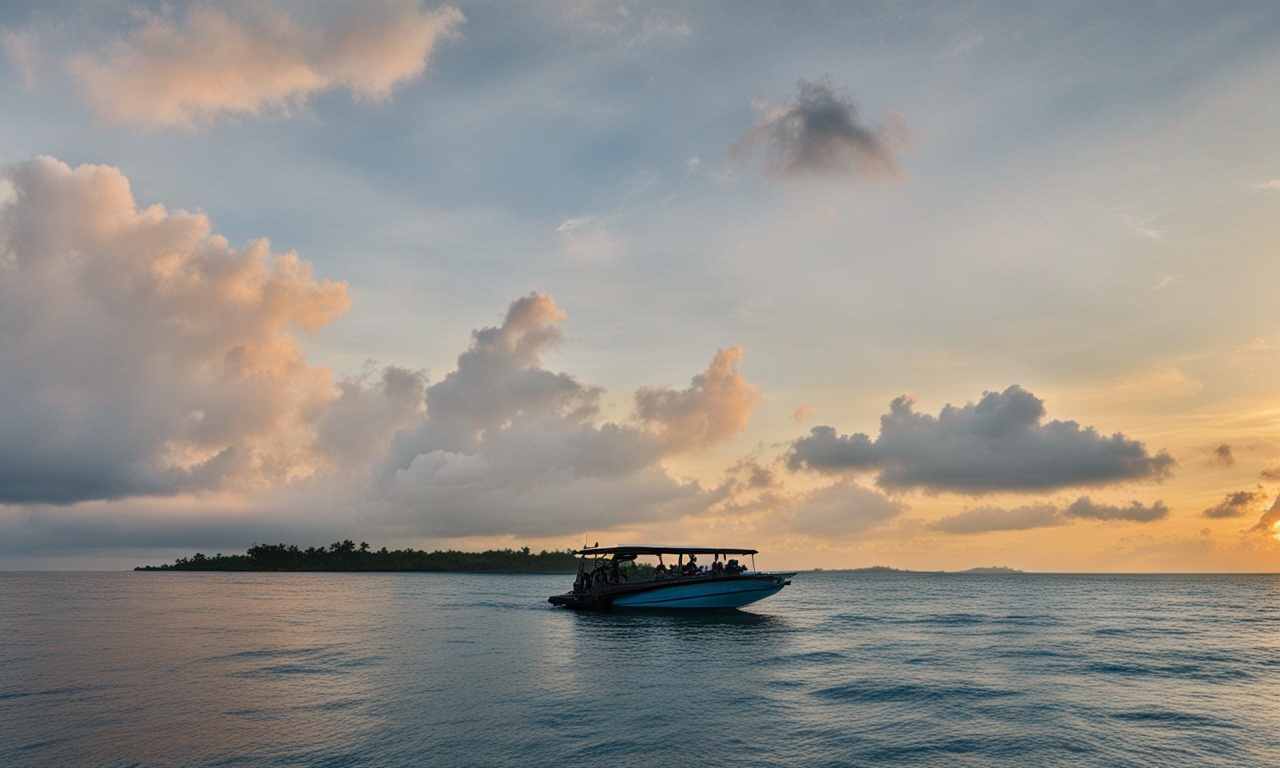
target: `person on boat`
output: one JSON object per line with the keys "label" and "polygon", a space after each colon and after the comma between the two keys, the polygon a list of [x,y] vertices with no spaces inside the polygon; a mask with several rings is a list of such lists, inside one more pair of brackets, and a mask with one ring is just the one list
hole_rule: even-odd
{"label": "person on boat", "polygon": [[718,576],[724,573],[724,563],[719,559],[719,555],[716,555],[711,568],[711,574],[714,576]]}
{"label": "person on boat", "polygon": [[592,573],[592,583],[600,587],[609,583],[608,566],[602,563],[595,567]]}
{"label": "person on boat", "polygon": [[667,576],[668,570],[667,566],[662,562],[660,557],[658,566],[654,570],[655,579],[665,578]]}
{"label": "person on boat", "polygon": [[696,560],[696,555],[690,553],[689,562],[684,566],[683,575],[692,576],[699,574],[699,569]]}

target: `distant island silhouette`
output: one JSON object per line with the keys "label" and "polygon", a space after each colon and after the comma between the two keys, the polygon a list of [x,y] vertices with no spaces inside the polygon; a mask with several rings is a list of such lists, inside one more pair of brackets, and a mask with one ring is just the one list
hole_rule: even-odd
{"label": "distant island silhouette", "polygon": [[1025,572],[1023,571],[1004,566],[992,566],[988,567],[977,567],[954,573],[969,574],[1020,574]]}
{"label": "distant island silhouette", "polygon": [[846,573],[890,573],[913,574],[940,574],[944,573],[961,574],[1021,574],[1023,571],[1004,566],[978,567],[960,571],[921,571],[896,568],[878,565],[874,566],[846,569],[826,569],[818,568],[812,570]]}
{"label": "distant island silhouette", "polygon": [[406,571],[482,573],[571,573],[577,570],[577,558],[572,550],[531,552],[529,546],[518,549],[489,550],[477,553],[448,550],[426,551],[409,549],[389,550],[385,547],[374,551],[367,543],[345,540],[328,546],[301,548],[297,545],[275,544],[255,544],[242,555],[206,555],[202,553],[177,559],[173,564],[138,566],[134,571],[248,571],[271,572],[402,572]]}

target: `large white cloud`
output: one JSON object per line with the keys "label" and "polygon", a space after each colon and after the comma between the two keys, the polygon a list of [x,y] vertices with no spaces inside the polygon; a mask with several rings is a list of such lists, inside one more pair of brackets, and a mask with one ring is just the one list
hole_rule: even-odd
{"label": "large white cloud", "polygon": [[[619,423],[600,419],[603,390],[542,366],[542,354],[560,342],[563,313],[549,295],[532,293],[512,303],[501,326],[477,330],[453,371],[429,386],[424,374],[391,366],[337,382],[326,368],[308,364],[294,333],[315,330],[339,317],[349,306],[345,284],[315,281],[309,266],[294,254],[273,254],[264,240],[239,250],[214,233],[206,216],[154,206],[139,210],[122,173],[105,166],[70,167],[48,157],[5,169],[0,179],[0,435],[0,505],[23,505],[28,533],[48,537],[44,518],[84,522],[86,516],[55,513],[46,506],[215,491],[295,525],[308,518],[298,508],[309,506],[316,524],[334,528],[334,514],[422,536],[493,534],[554,535],[695,513],[718,501],[716,491],[670,477],[660,462],[675,453],[708,449],[742,431],[759,395],[739,372],[740,348],[722,349],[685,390],[651,386],[634,394],[635,417]],[[223,530],[211,519],[186,521],[172,530]]]}
{"label": "large white cloud", "polygon": [[287,109],[322,91],[342,88],[361,98],[385,98],[395,87],[424,73],[438,41],[455,33],[465,17],[451,5],[425,11],[416,0],[381,0],[363,4],[327,24],[310,24],[262,6],[234,15],[215,7],[196,5],[179,20],[170,13],[145,16],[145,23],[126,40],[119,40],[101,56],[81,56],[71,64],[85,97],[103,119],[153,125],[193,127],[229,114],[255,114],[267,109]]}
{"label": "large white cloud", "polygon": [[1016,385],[1001,392],[986,392],[978,403],[944,407],[937,416],[915,412],[913,399],[905,395],[892,401],[889,413],[882,416],[880,434],[873,442],[866,434],[839,435],[831,426],[818,427],[793,443],[788,459],[790,468],[837,474],[853,471],[879,471],[878,485],[893,489],[917,488],[975,494],[997,490],[1032,491],[1077,486],[1091,486],[1130,480],[1161,480],[1169,473],[1174,460],[1164,451],[1151,455],[1142,443],[1117,433],[1108,437],[1072,421],[1042,422],[1046,413],[1043,401]]}
{"label": "large white cloud", "polygon": [[623,522],[638,523],[693,513],[712,503],[713,495],[696,483],[675,481],[659,464],[663,458],[674,453],[711,447],[740,432],[758,398],[737,370],[740,349],[720,350],[707,370],[694,378],[687,390],[645,388],[636,393],[637,419],[629,424],[598,421],[602,391],[566,374],[543,368],[541,354],[562,340],[559,325],[565,315],[547,294],[532,293],[512,303],[502,325],[474,331],[472,346],[459,357],[457,369],[426,390],[427,413],[419,425],[398,435],[384,467],[383,485],[377,489],[421,535],[442,536],[489,534],[553,535],[609,528]]}
{"label": "large white cloud", "polygon": [[206,216],[154,206],[138,209],[126,178],[115,168],[85,165],[74,169],[49,157],[4,169],[0,203],[0,503],[63,503],[225,488],[247,490],[278,486],[345,464],[354,450],[388,442],[392,433],[421,410],[421,376],[392,368],[378,382],[346,381],[335,385],[327,369],[307,364],[294,332],[316,330],[344,313],[349,306],[345,284],[315,281],[310,266],[291,253],[274,254],[265,240],[237,249],[213,233]]}

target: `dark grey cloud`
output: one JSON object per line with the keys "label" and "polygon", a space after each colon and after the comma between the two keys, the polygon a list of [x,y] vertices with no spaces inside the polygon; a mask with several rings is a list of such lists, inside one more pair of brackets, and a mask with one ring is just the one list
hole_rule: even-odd
{"label": "dark grey cloud", "polygon": [[1274,481],[1276,480],[1280,480],[1280,463],[1273,463],[1265,467],[1260,474],[1262,479]]}
{"label": "dark grey cloud", "polygon": [[1066,521],[1062,517],[1061,508],[1050,504],[1032,504],[1009,509],[987,506],[981,507],[943,518],[932,525],[935,530],[956,534],[969,534],[1000,531],[1018,531],[1036,528],[1064,525]]}
{"label": "dark grey cloud", "polygon": [[1161,500],[1147,506],[1135,500],[1125,507],[1097,503],[1087,496],[1081,496],[1067,506],[1046,503],[1025,505],[1010,509],[988,506],[980,507],[937,520],[931,527],[936,530],[956,534],[971,534],[1001,531],[1016,531],[1065,525],[1076,519],[1149,523],[1166,518],[1169,510]]}
{"label": "dark grey cloud", "polygon": [[788,456],[788,467],[833,474],[864,470],[879,471],[877,483],[886,489],[919,489],[975,494],[993,491],[1032,491],[1078,486],[1094,486],[1133,480],[1160,480],[1168,475],[1175,461],[1164,450],[1152,456],[1142,443],[1118,433],[1106,437],[1073,421],[1042,422],[1046,413],[1043,401],[1014,384],[1003,392],[985,392],[979,402],[958,407],[947,404],[936,417],[914,411],[914,400],[907,396],[896,398],[881,419],[880,435],[873,441],[865,434],[840,435],[830,426],[815,427],[808,436],[795,441]]}
{"label": "dark grey cloud", "polygon": [[1218,519],[1243,517],[1249,514],[1255,506],[1266,498],[1265,492],[1261,489],[1254,491],[1242,491],[1227,494],[1222,502],[1215,506],[1204,510],[1201,515],[1207,518]]}
{"label": "dark grey cloud", "polygon": [[872,178],[893,178],[902,175],[895,156],[910,143],[910,132],[904,117],[895,112],[887,115],[882,126],[875,127],[864,124],[852,99],[838,91],[828,76],[814,82],[799,79],[795,99],[780,105],[757,103],[760,115],[730,150],[736,157],[748,157],[763,149],[765,171],[776,178],[793,178],[807,175],[856,176]]}
{"label": "dark grey cloud", "polygon": [[1229,467],[1235,464],[1234,448],[1229,444],[1225,443],[1220,443],[1206,449],[1210,457],[1209,461],[1211,465]]}
{"label": "dark grey cloud", "polygon": [[850,470],[876,469],[882,459],[875,445],[866,434],[858,433],[847,435],[839,435],[834,427],[824,425],[812,428],[809,436],[796,440],[788,457],[788,465],[793,470],[804,468],[826,473],[838,473]]}
{"label": "dark grey cloud", "polygon": [[1088,496],[1082,496],[1065,509],[1063,514],[1070,517],[1099,520],[1114,520],[1138,522],[1152,522],[1167,517],[1169,510],[1161,500],[1148,506],[1136,501],[1131,502],[1128,506],[1121,507],[1093,502]]}

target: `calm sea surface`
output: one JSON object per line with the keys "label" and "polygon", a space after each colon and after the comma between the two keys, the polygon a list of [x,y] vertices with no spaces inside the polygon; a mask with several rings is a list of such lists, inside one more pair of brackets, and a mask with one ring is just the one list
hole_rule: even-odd
{"label": "calm sea surface", "polygon": [[1091,765],[1280,765],[1280,578],[1269,576],[996,576],[805,573],[779,595],[742,611],[719,615],[583,614],[552,608],[544,598],[566,590],[573,577],[427,574],[0,573],[0,766],[571,765]]}

